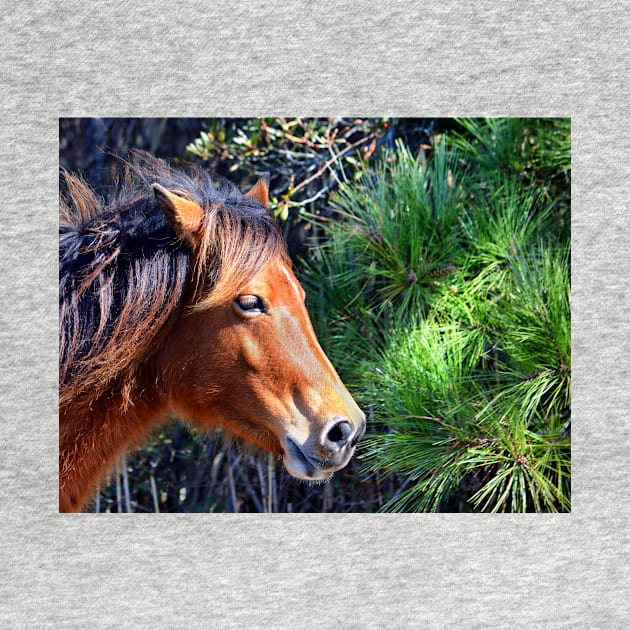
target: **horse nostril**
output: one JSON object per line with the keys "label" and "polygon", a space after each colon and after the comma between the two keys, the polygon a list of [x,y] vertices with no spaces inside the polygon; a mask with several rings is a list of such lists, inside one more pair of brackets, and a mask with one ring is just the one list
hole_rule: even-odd
{"label": "horse nostril", "polygon": [[351,423],[346,420],[342,420],[333,425],[328,431],[324,440],[327,445],[338,449],[347,444],[352,433],[353,429]]}
{"label": "horse nostril", "polygon": [[366,429],[366,422],[364,419],[359,429],[355,434],[350,443],[350,447],[355,447],[357,444],[361,439],[365,433]]}

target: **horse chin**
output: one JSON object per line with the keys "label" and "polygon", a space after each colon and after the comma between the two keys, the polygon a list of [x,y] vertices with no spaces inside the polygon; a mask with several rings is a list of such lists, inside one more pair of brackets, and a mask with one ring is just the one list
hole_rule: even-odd
{"label": "horse chin", "polygon": [[303,448],[295,441],[288,436],[283,442],[284,453],[283,454],[283,461],[285,468],[289,474],[295,478],[306,481],[317,482],[325,482],[331,479],[335,471],[345,466],[351,457],[350,453],[342,465],[331,466],[327,466],[325,461],[317,460],[313,457],[307,454]]}
{"label": "horse chin", "polygon": [[294,478],[304,481],[324,483],[330,480],[334,473],[329,471],[320,471],[312,468],[308,469],[302,466],[301,464],[289,461],[288,461],[286,454],[283,460],[286,471]]}

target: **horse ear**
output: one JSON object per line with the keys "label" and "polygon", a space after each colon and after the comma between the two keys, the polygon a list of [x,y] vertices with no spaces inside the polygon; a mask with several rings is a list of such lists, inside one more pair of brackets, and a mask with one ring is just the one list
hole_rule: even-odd
{"label": "horse ear", "polygon": [[198,204],[194,202],[179,196],[160,185],[154,182],[153,189],[156,201],[164,213],[171,226],[180,237],[194,246],[198,240],[197,235],[202,226],[204,211]]}
{"label": "horse ear", "polygon": [[263,175],[249,191],[246,195],[255,199],[260,202],[263,206],[268,207],[269,203],[269,184],[270,178],[269,174]]}

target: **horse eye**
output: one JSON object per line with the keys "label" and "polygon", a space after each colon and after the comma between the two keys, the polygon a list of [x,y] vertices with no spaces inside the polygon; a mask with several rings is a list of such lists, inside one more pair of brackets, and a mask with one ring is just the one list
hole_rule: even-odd
{"label": "horse eye", "polygon": [[263,301],[260,297],[253,295],[243,295],[236,298],[235,303],[239,310],[243,312],[243,314],[250,315],[255,315],[261,313],[266,313],[267,309]]}

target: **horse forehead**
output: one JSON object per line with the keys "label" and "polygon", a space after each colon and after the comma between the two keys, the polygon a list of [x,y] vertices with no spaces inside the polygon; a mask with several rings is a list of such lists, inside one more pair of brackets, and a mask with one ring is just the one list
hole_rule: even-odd
{"label": "horse forehead", "polygon": [[296,300],[301,302],[303,297],[303,289],[289,267],[284,263],[280,263],[277,268],[272,272],[272,284],[275,285],[276,289],[282,291],[288,300],[292,301]]}
{"label": "horse forehead", "polygon": [[303,296],[303,290],[297,279],[290,269],[286,265],[282,265],[281,269],[291,288],[300,300]]}

